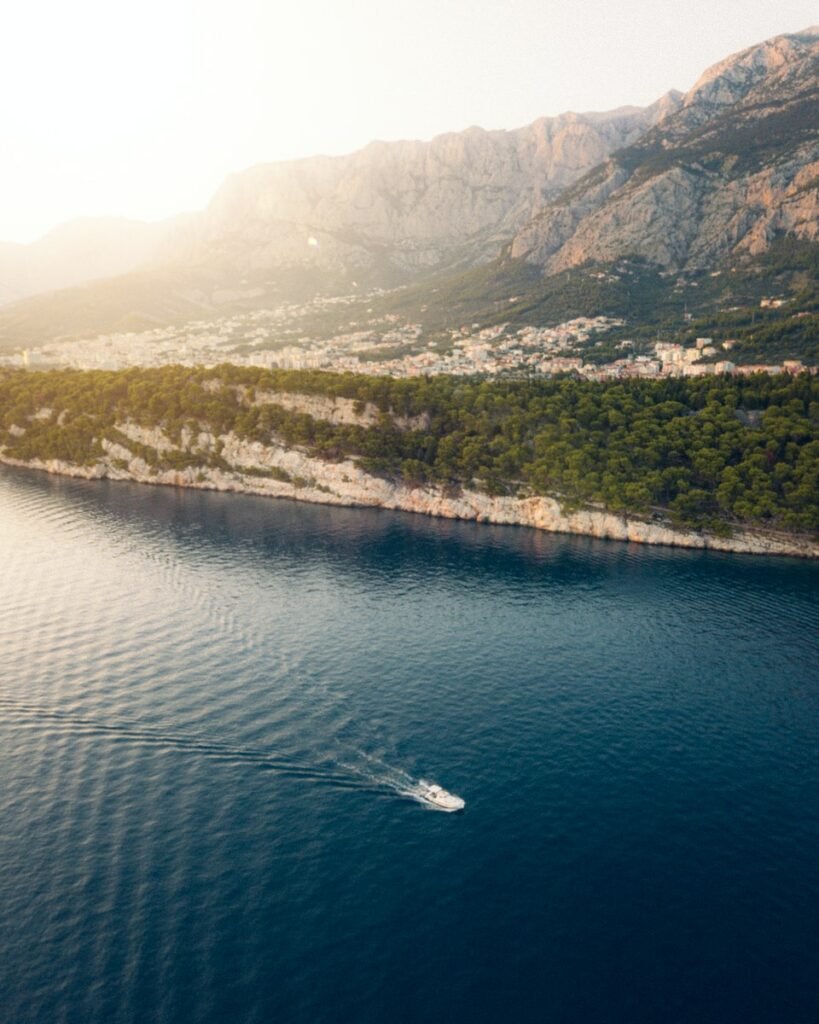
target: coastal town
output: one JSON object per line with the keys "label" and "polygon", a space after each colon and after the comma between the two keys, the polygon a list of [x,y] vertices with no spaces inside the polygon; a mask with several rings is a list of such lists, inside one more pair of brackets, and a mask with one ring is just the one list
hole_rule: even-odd
{"label": "coastal town", "polygon": [[507,377],[573,375],[591,380],[644,379],[757,373],[798,373],[813,369],[794,359],[774,364],[738,364],[730,358],[736,341],[698,338],[691,346],[659,339],[649,344],[621,338],[615,343],[616,357],[603,362],[594,352],[613,331],[620,337],[627,327],[625,320],[604,316],[578,317],[550,327],[504,323],[486,327],[476,322],[429,335],[421,324],[403,320],[395,313],[380,314],[366,302],[375,302],[383,293],[377,291],[366,297],[321,297],[302,305],[293,304],[146,330],[104,334],[89,338],[61,340],[0,356],[0,365],[36,368],[119,369],[177,364],[213,366],[220,363],[288,369],[311,369],[397,377],[436,375]]}

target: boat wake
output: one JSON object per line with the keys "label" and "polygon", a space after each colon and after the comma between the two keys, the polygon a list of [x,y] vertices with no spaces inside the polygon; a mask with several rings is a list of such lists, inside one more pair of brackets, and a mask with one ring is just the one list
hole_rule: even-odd
{"label": "boat wake", "polygon": [[372,785],[389,790],[401,796],[414,800],[428,809],[451,812],[464,809],[465,803],[462,798],[453,796],[436,784],[422,778],[416,779],[403,769],[388,764],[379,758],[360,750],[357,755],[363,760],[361,765],[348,764],[344,766],[351,772],[369,780]]}
{"label": "boat wake", "polygon": [[173,733],[125,721],[100,720],[72,712],[29,703],[0,696],[0,717],[7,722],[15,721],[25,727],[47,726],[53,732],[100,738],[110,743],[142,747],[166,753],[182,752],[237,766],[252,766],[262,770],[269,770],[286,777],[318,783],[334,787],[413,799],[427,807],[433,806],[426,795],[430,785],[424,780],[414,778],[407,772],[363,751],[358,751],[354,763],[335,761],[325,764],[305,763],[294,759],[275,756],[261,749],[234,745],[212,740],[206,736],[187,733]]}
{"label": "boat wake", "polygon": [[194,734],[172,733],[123,721],[102,721],[69,712],[16,701],[0,697],[0,710],[6,720],[17,719],[26,724],[48,723],[52,731],[104,738],[109,742],[156,749],[161,752],[185,752],[229,764],[255,766],[260,769],[267,769],[288,777],[328,783],[340,788],[360,788],[343,770],[332,765],[319,765],[300,762],[294,759],[277,757],[261,749],[227,744]]}

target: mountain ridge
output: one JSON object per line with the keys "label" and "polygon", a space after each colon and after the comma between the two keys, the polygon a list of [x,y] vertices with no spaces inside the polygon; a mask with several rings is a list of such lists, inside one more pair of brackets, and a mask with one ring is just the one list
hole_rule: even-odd
{"label": "mountain ridge", "polygon": [[701,272],[764,255],[777,239],[788,237],[819,245],[819,28],[766,40],[714,64],[685,95],[671,90],[649,107],[542,118],[512,131],[471,128],[427,141],[373,142],[353,154],[258,165],[230,176],[204,212],[183,217],[162,239],[155,253],[134,273],[30,299],[0,310],[0,344],[30,344],[58,335],[71,336],[151,326],[309,298],[427,282],[432,293],[440,277],[496,265],[502,281],[504,261],[527,264],[547,280],[580,266],[637,258],[663,274]]}
{"label": "mountain ridge", "polygon": [[623,107],[607,112],[587,114],[566,113],[508,131],[476,128],[442,134],[429,141],[373,142],[349,155],[261,164],[230,176],[201,215],[168,241],[160,258],[171,265],[182,260],[193,266],[228,264],[234,269],[253,271],[290,264],[357,270],[385,260],[401,273],[466,266],[489,259],[534,210],[614,149],[637,138],[678,102],[673,92],[646,108]]}
{"label": "mountain ridge", "polygon": [[701,269],[734,254],[760,255],[777,235],[790,234],[810,242],[819,239],[819,30],[808,30],[795,36],[780,36],[734,55],[708,69],[682,100],[679,108],[652,128],[638,142],[615,153],[537,215],[512,241],[508,254],[540,265],[548,276],[589,261],[604,261],[636,255],[668,270]]}

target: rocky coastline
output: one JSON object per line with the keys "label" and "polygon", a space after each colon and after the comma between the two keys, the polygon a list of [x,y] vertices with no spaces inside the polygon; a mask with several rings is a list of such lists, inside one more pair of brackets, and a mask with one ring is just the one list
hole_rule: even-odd
{"label": "rocky coastline", "polygon": [[[744,530],[726,537],[675,528],[665,523],[638,519],[593,508],[564,511],[557,500],[547,496],[503,497],[466,489],[458,491],[430,486],[408,486],[366,473],[354,460],[327,462],[291,448],[245,440],[232,433],[217,436],[204,432],[183,437],[184,450],[202,454],[202,463],[181,469],[156,469],[121,444],[103,440],[104,455],[91,464],[83,465],[55,459],[17,459],[0,450],[0,463],[85,479],[106,479],[251,494],[333,505],[383,508],[493,524],[527,526],[545,531],[648,544],[751,554],[778,555],[819,558],[819,542],[801,536]],[[138,445],[149,446],[161,453],[180,449],[160,430],[123,422],[117,429]],[[219,451],[220,468],[208,464],[208,453]]]}

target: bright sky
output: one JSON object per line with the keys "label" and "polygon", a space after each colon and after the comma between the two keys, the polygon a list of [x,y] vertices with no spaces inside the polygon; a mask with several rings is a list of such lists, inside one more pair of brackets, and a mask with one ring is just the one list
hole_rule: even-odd
{"label": "bright sky", "polygon": [[515,128],[543,115],[650,103],[672,87],[688,89],[707,65],[769,36],[803,29],[817,20],[816,0],[466,0],[120,0],[29,0],[5,5],[0,46],[0,175],[0,240],[31,241],[58,223],[83,215],[115,215],[154,220],[205,205],[226,174],[263,161],[350,151],[373,139],[424,138],[477,124],[487,128]]}

